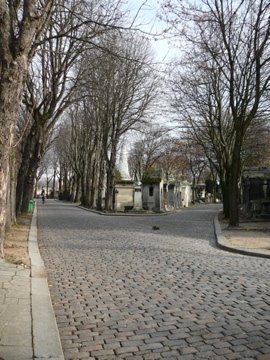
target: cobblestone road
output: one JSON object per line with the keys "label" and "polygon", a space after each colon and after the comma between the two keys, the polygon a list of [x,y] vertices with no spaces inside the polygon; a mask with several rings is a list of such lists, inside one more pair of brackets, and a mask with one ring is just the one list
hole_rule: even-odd
{"label": "cobblestone road", "polygon": [[[176,214],[156,217],[102,216],[69,205],[51,201],[39,207],[39,241],[42,255],[48,270],[49,282],[64,353],[66,359],[183,359],[251,359],[270,360],[270,292],[269,287],[270,271],[270,260],[255,258],[225,252],[215,248],[214,233],[212,222],[218,207],[214,205],[202,205],[192,209],[186,209]],[[158,225],[161,230],[153,231],[152,225]]]}

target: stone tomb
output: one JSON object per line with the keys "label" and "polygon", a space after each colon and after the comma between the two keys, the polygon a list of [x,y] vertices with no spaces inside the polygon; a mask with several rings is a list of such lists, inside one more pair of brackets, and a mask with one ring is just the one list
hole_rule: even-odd
{"label": "stone tomb", "polygon": [[145,174],[142,180],[142,205],[144,210],[151,210],[156,212],[160,212],[166,210],[164,209],[163,194],[163,179],[161,170],[153,170],[146,173]]}
{"label": "stone tomb", "polygon": [[242,182],[242,201],[244,212],[245,213],[251,216],[255,215],[256,217],[261,218],[270,219],[270,168],[251,168],[243,171]]}
{"label": "stone tomb", "polygon": [[131,210],[133,207],[133,202],[134,182],[130,180],[124,180],[117,182],[115,185],[115,211],[119,211],[122,212]]}
{"label": "stone tomb", "polygon": [[134,205],[133,210],[136,211],[141,211],[142,209],[142,195],[141,182],[138,182],[138,181],[134,183]]}

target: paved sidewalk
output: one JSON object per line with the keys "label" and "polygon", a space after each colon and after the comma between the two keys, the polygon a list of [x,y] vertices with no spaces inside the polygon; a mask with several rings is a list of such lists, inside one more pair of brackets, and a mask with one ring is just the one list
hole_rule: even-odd
{"label": "paved sidewalk", "polygon": [[218,213],[214,220],[215,232],[218,246],[224,250],[238,253],[246,255],[259,257],[270,258],[270,222],[266,221],[257,221],[241,222],[239,227],[236,229],[229,229],[227,224],[218,220]]}
{"label": "paved sidewalk", "polygon": [[31,262],[31,270],[27,269],[22,266],[14,265],[0,260],[0,324],[0,360],[23,360],[40,359],[62,360],[64,359],[54,313],[52,307],[47,281],[47,276],[43,261],[40,256],[37,240],[37,219],[36,208],[33,215],[29,238],[29,255]]}
{"label": "paved sidewalk", "polygon": [[18,266],[7,263],[0,259],[0,282],[1,286],[0,293],[0,358],[6,360],[24,360],[33,358],[32,335],[31,301],[30,296],[31,289],[30,270],[26,269],[22,266]]}

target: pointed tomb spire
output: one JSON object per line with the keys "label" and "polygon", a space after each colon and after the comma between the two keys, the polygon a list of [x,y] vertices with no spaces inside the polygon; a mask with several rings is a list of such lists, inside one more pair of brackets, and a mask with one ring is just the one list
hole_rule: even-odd
{"label": "pointed tomb spire", "polygon": [[118,169],[121,175],[122,180],[131,180],[130,174],[129,173],[128,156],[126,148],[124,142],[121,146],[120,151],[118,167]]}

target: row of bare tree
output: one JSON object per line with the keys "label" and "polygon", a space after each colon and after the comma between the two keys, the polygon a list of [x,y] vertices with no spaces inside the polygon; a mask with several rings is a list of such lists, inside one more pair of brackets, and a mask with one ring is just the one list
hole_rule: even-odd
{"label": "row of bare tree", "polygon": [[[102,190],[106,179],[105,208],[112,209],[117,149],[121,140],[129,130],[141,130],[151,110],[151,105],[156,95],[157,77],[151,66],[151,56],[148,43],[125,26],[126,18],[122,10],[122,1],[34,0],[9,1],[0,0],[0,237],[2,250],[6,226],[16,219],[16,215],[26,210],[28,202],[32,195],[40,161],[56,136],[58,140],[54,146],[59,164],[60,190],[64,198],[78,200],[79,194],[83,205],[93,206],[97,191],[97,206],[101,208]],[[192,147],[184,141],[177,144],[187,156],[184,163],[198,154],[196,147],[203,149],[203,154],[198,157],[199,164],[206,156],[213,174],[217,173],[221,181],[225,216],[229,217],[231,227],[239,223],[238,205],[240,174],[245,161],[252,157],[258,159],[250,149],[263,144],[268,127],[270,67],[269,37],[270,33],[270,5],[268,0],[223,1],[211,0],[184,4],[181,0],[163,0],[163,13],[170,31],[182,41],[182,59],[173,65],[169,85],[172,92],[172,104],[181,127],[186,129],[185,136],[197,145]],[[175,144],[167,140],[167,151],[165,146],[154,162],[166,167],[169,163],[167,154],[172,154],[170,161],[181,162]],[[137,142],[132,157],[138,161],[136,170],[140,177],[143,167],[137,153],[145,151],[143,142]],[[154,140],[153,131],[151,140],[146,141],[149,151],[152,140],[153,146],[161,146]],[[167,137],[157,129],[156,138]],[[144,152],[144,167],[151,166],[151,156],[147,165]]]}
{"label": "row of bare tree", "polygon": [[[149,125],[139,121],[140,131],[132,131],[133,139],[133,144],[129,151],[129,170],[132,179],[142,180],[146,176],[154,170],[163,169],[164,179],[168,185],[170,181],[174,181],[178,182],[187,181],[191,182],[194,190],[193,199],[195,201],[195,190],[197,185],[203,183],[206,179],[210,179],[216,183],[216,172],[211,167],[202,147],[197,144],[193,139],[180,139],[176,136],[171,134],[167,127]],[[56,168],[52,161],[51,174],[55,168],[59,170],[58,176],[60,195],[62,199],[74,201],[79,201],[88,207],[93,207],[102,208],[102,190],[106,189],[105,200],[109,193],[105,182],[109,168],[106,165],[106,158],[99,155],[103,148],[101,141],[99,143],[95,141],[95,137],[92,135],[93,142],[89,143],[89,135],[86,127],[93,126],[85,114],[80,118],[80,122],[78,122],[79,117],[77,113],[76,121],[71,117],[70,122],[66,122],[61,128],[59,134],[52,152],[56,155],[58,162]],[[113,179],[121,181],[121,174],[117,172],[117,167],[114,167]],[[86,175],[82,182],[82,173],[79,169],[85,169],[86,165]],[[108,210],[113,208],[113,196],[110,196],[110,203],[111,207],[105,208]],[[86,135],[86,141],[84,138],[84,132]],[[111,187],[114,189],[114,182]],[[87,156],[87,162],[84,160]],[[70,115],[74,115],[72,111]],[[90,127],[90,131],[94,130]]]}
{"label": "row of bare tree", "polygon": [[[59,157],[60,169],[66,173],[60,176],[66,179],[72,179],[72,183],[64,179],[64,183],[69,185],[61,190],[61,196],[66,199],[80,200],[82,204],[89,207],[96,206],[100,209],[102,204],[102,189],[106,188],[105,201],[105,210],[112,210],[113,204],[113,194],[118,146],[121,140],[130,129],[138,127],[147,120],[147,114],[151,109],[150,105],[156,93],[157,83],[153,75],[153,70],[150,65],[151,61],[149,49],[146,42],[140,38],[128,36],[120,38],[117,34],[111,33],[112,37],[103,39],[102,50],[97,49],[85,53],[80,62],[80,71],[84,74],[79,89],[81,101],[77,102],[69,109],[65,122],[59,129],[56,149]],[[67,172],[67,164],[70,168]],[[94,202],[97,197],[97,204]],[[106,48],[106,52],[102,51]]]}
{"label": "row of bare tree", "polygon": [[203,149],[218,174],[222,185],[224,215],[229,218],[230,226],[236,226],[239,222],[239,187],[241,172],[248,149],[255,150],[258,140],[253,134],[259,134],[258,129],[268,129],[264,122],[268,121],[270,105],[269,101],[270,89],[270,6],[269,0],[241,0],[237,1],[227,0],[212,0],[192,1],[187,4],[177,0],[165,1],[164,11],[171,30],[185,41],[185,46],[182,50],[183,56],[180,63],[173,65],[171,83],[174,94],[173,105],[182,126],[186,126],[190,134]]}
{"label": "row of bare tree", "polygon": [[[192,184],[192,200],[194,203],[197,199],[196,189],[198,185],[205,184],[212,184],[211,188],[206,191],[212,193],[213,199],[217,198],[216,190],[219,188],[219,178],[216,169],[212,164],[213,160],[209,161],[202,147],[190,137],[181,140],[181,135],[176,137],[168,134],[168,129],[164,128],[152,128],[146,127],[134,143],[129,152],[129,170],[132,179],[142,179],[154,170],[163,170],[164,179],[166,183],[187,181]],[[56,145],[47,162],[50,168],[50,172],[51,176],[48,176],[48,171],[45,165],[42,174],[45,174],[46,183],[43,182],[48,190],[49,184],[52,189],[55,189],[55,171],[57,174],[57,182],[59,185],[61,199],[77,202],[81,200],[80,195],[80,183],[77,179],[74,168],[72,166],[73,162],[71,154],[70,142],[61,140],[67,135],[65,132],[65,136],[61,137],[56,141]],[[270,149],[269,133],[265,135],[265,129],[261,128],[254,147],[254,143],[251,148],[249,140],[245,142],[245,150],[243,155],[244,163],[248,166],[264,166],[269,163]],[[104,183],[100,185],[99,205],[93,202],[94,195],[98,190],[97,184],[93,184],[92,191],[92,200],[85,206],[94,207],[98,206],[101,210],[101,196]],[[121,176],[116,169],[115,176],[117,181],[121,181]],[[91,181],[95,178],[96,174],[92,174]],[[57,161],[55,164],[55,153]],[[249,138],[253,142],[253,137]],[[256,133],[258,136],[258,128]]]}
{"label": "row of bare tree", "polygon": [[[37,173],[41,160],[57,134],[69,142],[71,160],[61,155],[64,161],[70,161],[81,190],[83,203],[90,205],[92,184],[88,180],[94,174],[99,174],[101,178],[106,170],[109,190],[112,186],[117,146],[122,135],[143,118],[152,99],[155,88],[152,70],[149,66],[150,54],[149,45],[135,31],[131,31],[122,8],[122,1],[98,1],[56,0],[36,1],[32,0],[16,1],[0,1],[0,237],[2,254],[6,227],[16,220],[16,216],[27,209],[28,202],[32,197]],[[110,207],[112,194],[108,192],[105,206]],[[59,126],[64,115],[68,120],[68,124]],[[93,182],[101,182],[98,176]],[[58,145],[59,151],[63,145]]]}

